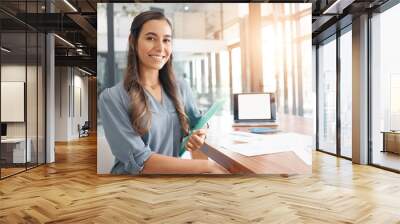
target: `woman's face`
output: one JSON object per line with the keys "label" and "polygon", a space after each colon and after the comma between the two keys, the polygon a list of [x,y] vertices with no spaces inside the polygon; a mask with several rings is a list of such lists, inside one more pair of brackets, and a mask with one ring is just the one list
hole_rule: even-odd
{"label": "woman's face", "polygon": [[172,47],[171,45],[172,31],[167,21],[163,20],[149,20],[143,24],[141,31],[139,35],[136,48],[139,59],[139,64],[142,68],[147,69],[156,70],[160,70],[170,58]]}

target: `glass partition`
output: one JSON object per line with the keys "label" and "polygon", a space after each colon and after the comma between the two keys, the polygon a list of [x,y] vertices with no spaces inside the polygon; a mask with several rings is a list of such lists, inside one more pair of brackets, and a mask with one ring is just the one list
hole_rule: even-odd
{"label": "glass partition", "polygon": [[372,39],[372,69],[371,86],[372,90],[371,105],[371,118],[372,152],[371,156],[372,164],[395,170],[400,171],[400,105],[398,97],[400,94],[400,66],[398,58],[398,54],[400,51],[400,46],[398,42],[400,34],[396,28],[400,19],[400,4],[398,4],[380,14],[374,15],[371,19]]}
{"label": "glass partition", "polygon": [[340,37],[340,104],[341,138],[341,155],[348,158],[352,158],[352,37],[351,26],[349,26]]}
{"label": "glass partition", "polygon": [[331,39],[327,40],[327,42],[320,45],[318,49],[318,60],[317,62],[319,66],[318,75],[319,84],[318,91],[318,103],[319,107],[318,109],[319,117],[318,128],[319,132],[318,141],[320,150],[336,154],[336,38],[334,35]]}
{"label": "glass partition", "polygon": [[41,1],[1,1],[0,6],[6,8],[15,12],[10,14],[5,14],[0,11],[0,37],[1,55],[0,60],[1,74],[0,78],[1,84],[1,105],[0,107],[1,115],[2,137],[0,147],[0,178],[4,178],[41,164],[45,163],[45,71],[44,67],[46,58],[45,45],[45,35],[35,28],[30,26],[21,21],[26,19],[27,13],[41,13],[45,11],[45,0]]}
{"label": "glass partition", "polygon": [[30,162],[31,155],[29,149],[27,152],[26,129],[26,112],[25,108],[26,92],[26,79],[27,69],[26,62],[27,58],[26,37],[26,33],[24,32],[10,32],[8,33],[2,32],[1,37],[1,46],[3,50],[1,50],[1,104],[0,108],[1,112],[1,122],[3,126],[3,130],[1,144],[1,156],[2,166],[1,175],[4,177],[26,170],[26,161]]}
{"label": "glass partition", "polygon": [[37,138],[37,161],[39,165],[45,163],[45,132],[45,98],[46,100],[45,94],[46,92],[45,87],[46,89],[45,80],[46,82],[45,75],[46,56],[45,47],[46,43],[45,34],[39,32],[38,37],[38,63],[37,84],[37,88],[38,92],[37,101],[38,102],[37,107],[37,127],[38,131]]}
{"label": "glass partition", "polygon": [[38,90],[37,85],[38,67],[37,65],[38,61],[37,50],[37,45],[38,37],[36,32],[29,31],[27,34],[27,59],[28,59],[26,67],[27,67],[27,73],[26,102],[27,124],[27,148],[28,154],[27,167],[29,168],[33,167],[37,165],[37,122],[38,122],[37,118],[38,114],[37,107],[37,99],[38,97],[37,92]]}

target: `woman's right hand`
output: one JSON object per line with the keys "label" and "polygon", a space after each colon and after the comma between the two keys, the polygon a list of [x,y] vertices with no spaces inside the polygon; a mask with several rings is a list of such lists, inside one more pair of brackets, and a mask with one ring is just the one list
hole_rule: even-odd
{"label": "woman's right hand", "polygon": [[214,174],[230,174],[230,172],[223,167],[217,163],[211,160],[208,160],[208,164],[209,172],[207,173]]}

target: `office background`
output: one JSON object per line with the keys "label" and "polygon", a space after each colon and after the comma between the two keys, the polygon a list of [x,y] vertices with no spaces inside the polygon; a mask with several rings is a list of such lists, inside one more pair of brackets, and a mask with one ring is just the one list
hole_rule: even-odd
{"label": "office background", "polygon": [[[362,84],[370,90],[364,94],[369,94],[368,109],[364,109],[369,115],[362,130],[368,132],[369,138],[361,140],[369,143],[365,149],[367,157],[366,163],[393,170],[399,170],[399,158],[397,154],[380,152],[384,149],[384,132],[399,129],[399,106],[396,96],[399,90],[398,79],[398,70],[395,55],[398,49],[395,39],[398,35],[393,28],[398,18],[399,6],[393,1],[383,1],[372,4],[357,2],[341,7],[350,9],[338,17],[328,15],[320,16],[324,9],[328,9],[335,1],[318,1],[312,6],[313,16],[312,21],[313,49],[311,82],[310,75],[303,74],[294,85],[290,76],[283,75],[282,57],[264,56],[273,58],[266,63],[277,60],[276,66],[263,66],[262,70],[279,68],[280,72],[275,75],[279,77],[276,82],[264,82],[263,89],[279,89],[279,110],[293,112],[315,120],[318,150],[352,160],[354,148],[352,135],[357,127],[353,127],[353,79],[349,72],[354,72],[354,48],[361,49],[354,45],[352,18],[357,22],[356,18],[361,13],[365,13],[371,17],[362,20],[370,25],[369,31],[362,34],[370,40],[370,45],[363,46],[370,58],[369,69],[370,81]],[[30,144],[38,144],[31,149],[40,151],[43,145],[47,145],[48,162],[54,161],[54,140],[74,140],[78,134],[76,125],[81,121],[86,120],[96,123],[96,101],[96,94],[91,94],[90,89],[96,89],[96,78],[92,76],[86,81],[77,81],[88,73],[95,74],[96,66],[86,66],[96,60],[91,52],[96,52],[96,43],[92,43],[95,39],[86,37],[90,32],[83,33],[81,28],[68,19],[52,18],[54,24],[43,25],[43,17],[39,16],[49,12],[57,13],[66,12],[65,16],[78,12],[64,2],[54,1],[20,1],[3,0],[1,4],[1,61],[2,81],[25,82],[27,91],[24,103],[24,122],[7,122],[7,134],[12,138],[19,138],[22,147],[27,151]],[[185,73],[190,84],[203,83],[196,86],[200,105],[205,109],[209,103],[207,97],[217,95],[218,91],[223,94],[253,88],[252,81],[236,79],[237,66],[242,71],[247,71],[249,66],[233,62],[243,55],[243,47],[232,44],[233,48],[222,50],[220,54],[211,53],[210,58],[201,53],[199,57],[175,67],[181,72],[177,75]],[[95,3],[79,2],[79,6],[90,24],[96,24],[97,19]],[[236,34],[236,41],[244,36],[237,30],[241,23],[236,19],[224,26],[226,30],[220,34],[226,40],[231,33]],[[114,59],[118,66],[112,70],[114,83],[122,75],[125,57],[115,52]],[[62,89],[62,93],[54,97],[54,111],[45,114],[44,91],[48,94],[47,101],[52,100],[52,95]],[[67,117],[82,112],[82,117],[72,122],[72,117],[52,123],[52,114]],[[220,26],[220,20],[228,21],[226,12],[223,16],[214,11],[216,23],[211,26]],[[265,22],[271,17],[270,10],[262,6],[261,10]],[[128,6],[121,6],[120,18],[130,14]],[[100,53],[98,60],[104,65],[103,72],[109,67],[105,62],[106,57]],[[54,77],[54,85],[49,83],[43,91],[45,74],[49,80]],[[47,144],[41,140],[45,133],[44,125],[49,127]],[[214,65],[217,60],[221,65],[216,69],[205,69],[207,64]],[[34,161],[47,156],[42,153],[32,153]],[[217,74],[228,72],[232,69],[232,78],[228,76],[217,78]],[[313,116],[309,113],[310,107],[316,104],[318,112]],[[25,105],[37,101],[37,112]],[[176,11],[182,13],[191,8],[189,3]],[[22,164],[13,174],[32,166]],[[107,20],[106,8],[103,4],[103,13],[100,19]],[[49,128],[55,123],[65,124],[58,128]],[[74,84],[83,83],[85,87],[73,88]],[[248,10],[243,10],[243,6],[238,6],[242,12],[236,14],[246,14]],[[297,14],[304,20],[312,15]],[[283,43],[276,42],[273,46],[281,48]],[[202,70],[212,76],[200,76]],[[53,69],[57,69],[60,76],[54,75]],[[317,102],[312,102],[315,97],[309,97],[316,93]],[[283,28],[277,25],[275,34]],[[114,33],[127,31],[118,28]],[[340,26],[335,27],[334,23],[340,21]],[[0,172],[4,171],[6,165],[2,165]],[[264,80],[266,72],[252,74],[262,74]],[[273,29],[273,25],[268,27],[263,30]],[[45,63],[48,70],[42,70]],[[293,68],[288,62],[287,69]],[[98,126],[90,125],[93,130]],[[58,33],[52,38],[52,32]],[[115,18],[113,25],[118,25]],[[55,55],[56,61],[50,60]],[[84,95],[86,87],[88,96]],[[274,9],[274,13],[282,9]],[[103,77],[99,82],[105,82]],[[52,107],[50,102],[46,107]],[[126,46],[124,40],[121,45]],[[294,47],[287,47],[288,51]],[[3,105],[2,112],[6,111]],[[80,107],[79,112],[74,110]],[[293,90],[292,85],[298,90]],[[15,76],[9,74],[20,74]],[[46,124],[45,118],[49,120]],[[217,39],[222,37],[209,38]],[[86,70],[82,71],[78,67]]]}
{"label": "office background", "polygon": [[[5,11],[1,11],[0,16],[1,20],[0,27],[1,56],[0,57],[1,70],[0,74],[1,88],[1,122],[4,129],[3,138],[7,136],[7,141],[3,139],[0,145],[0,176],[3,177],[35,167],[45,162],[45,62],[46,58],[44,32],[36,28],[15,20]],[[36,2],[31,4],[21,3],[17,7],[29,13],[39,13],[43,11],[39,6],[43,2]],[[25,16],[28,14],[19,14],[18,16]],[[18,88],[18,84],[22,84],[22,88]]]}
{"label": "office background", "polygon": [[[1,54],[0,58],[1,104],[0,108],[1,112],[2,140],[0,147],[0,179],[4,178],[30,169],[46,163],[51,163],[55,161],[54,142],[75,140],[79,138],[78,128],[91,119],[96,120],[96,89],[95,66],[90,65],[90,51],[96,52],[95,45],[92,49],[81,33],[81,28],[73,23],[72,19],[61,16],[61,12],[69,10],[69,6],[61,1],[53,1],[37,0],[21,1],[5,0],[0,2],[0,36]],[[96,125],[91,125],[94,132]],[[63,22],[69,25],[58,25]],[[72,37],[75,41],[67,40]],[[51,19],[45,18],[50,15]]]}
{"label": "office background", "polygon": [[[315,135],[314,121],[315,99],[315,77],[312,73],[311,67],[311,4],[307,3],[264,4],[232,3],[179,3],[175,4],[145,3],[111,3],[106,4],[98,4],[98,43],[97,66],[98,95],[105,88],[110,87],[121,80],[125,72],[129,30],[130,25],[135,15],[142,11],[149,10],[160,10],[172,21],[174,35],[173,44],[174,66],[177,77],[185,79],[190,85],[201,111],[207,110],[216,99],[225,98],[229,100],[219,114],[223,114],[227,116],[232,116],[232,94],[244,92],[273,92],[277,95],[277,113],[301,117],[307,123],[307,127],[310,131],[309,135]],[[101,120],[98,120],[98,172],[103,173],[110,167],[113,160],[108,158],[112,156],[108,149],[104,150],[105,141],[101,125]]]}
{"label": "office background", "polygon": [[[400,36],[395,24],[400,18],[400,6],[389,2],[373,10],[369,10],[367,16],[361,17],[352,21],[350,14],[340,18],[341,24],[333,29],[327,28],[322,32],[323,27],[313,26],[313,31],[316,35],[313,39],[313,65],[317,72],[318,81],[317,102],[317,150],[364,164],[369,164],[395,171],[400,169],[400,160],[397,149],[396,131],[400,131],[400,101],[396,99],[400,92],[400,68],[396,60],[396,56],[400,49],[399,45],[396,41]],[[359,147],[360,140],[369,144],[362,144],[360,151],[364,160],[360,161],[360,153],[353,150]],[[353,127],[354,119],[363,118]],[[360,68],[365,74],[358,76],[354,74],[360,74]],[[357,105],[357,110],[353,110],[354,105]],[[354,141],[358,144],[353,148]],[[357,133],[361,133],[361,140]],[[387,136],[383,133],[387,131]]]}
{"label": "office background", "polygon": [[[105,0],[0,0],[0,34],[13,33],[23,36],[22,45],[13,46],[13,41],[1,45],[0,67],[9,66],[2,60],[7,60],[10,55],[8,51],[15,52],[22,46],[22,52],[30,51],[25,41],[27,29],[32,26],[45,36],[43,47],[38,46],[38,55],[44,47],[46,69],[42,71],[45,79],[45,123],[38,117],[38,125],[45,124],[46,164],[30,169],[30,165],[17,167],[17,171],[29,170],[21,173],[13,172],[5,173],[10,167],[0,169],[0,222],[11,223],[42,222],[98,222],[102,223],[125,222],[151,223],[155,222],[176,223],[198,222],[241,223],[261,222],[336,223],[398,223],[400,219],[400,190],[400,158],[395,136],[400,136],[398,132],[389,131],[396,128],[398,84],[395,74],[399,74],[398,54],[399,50],[398,24],[400,12],[399,0],[305,0],[312,3],[312,70],[315,75],[316,111],[316,123],[310,127],[316,127],[317,138],[326,142],[320,146],[330,146],[333,153],[328,154],[328,147],[320,147],[313,151],[313,173],[307,177],[300,175],[287,177],[269,176],[236,176],[221,178],[194,176],[184,178],[167,176],[147,177],[103,176],[96,173],[97,141],[95,132],[90,132],[89,137],[78,138],[70,133],[70,140],[55,143],[56,116],[61,116],[54,110],[61,105],[55,96],[57,85],[55,68],[59,66],[70,67],[64,72],[70,79],[61,79],[67,90],[61,95],[63,104],[67,102],[61,114],[68,117],[68,111],[72,111],[74,96],[67,91],[72,85],[71,73],[85,75],[78,67],[89,73],[92,79],[96,80],[96,46],[97,12],[96,3],[110,2]],[[89,108],[96,103],[96,92],[88,91],[88,120],[97,112]],[[23,77],[30,72],[25,52],[21,56]],[[13,133],[12,125],[21,124],[29,128],[31,119],[27,118],[22,122],[11,124],[9,133]],[[351,151],[344,152],[346,138],[351,138]],[[97,82],[88,81],[88,89],[95,89]],[[26,5],[34,4],[35,11],[29,9]],[[24,113],[31,110],[24,104]],[[22,137],[23,144],[30,137]],[[351,135],[342,134],[350,129]],[[304,0],[291,0],[303,4]],[[25,100],[34,96],[24,96]],[[351,113],[351,123],[347,120]],[[23,146],[23,154],[28,147]],[[6,149],[1,147],[0,154]]]}

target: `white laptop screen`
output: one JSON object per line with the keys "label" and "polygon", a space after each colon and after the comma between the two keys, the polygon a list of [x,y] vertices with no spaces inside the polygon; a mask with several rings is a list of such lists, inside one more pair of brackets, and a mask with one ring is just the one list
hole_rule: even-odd
{"label": "white laptop screen", "polygon": [[271,106],[270,101],[271,103],[271,98],[270,94],[266,93],[261,93],[263,94],[239,94],[238,97],[237,101],[238,111],[238,120],[255,119],[272,119]]}

